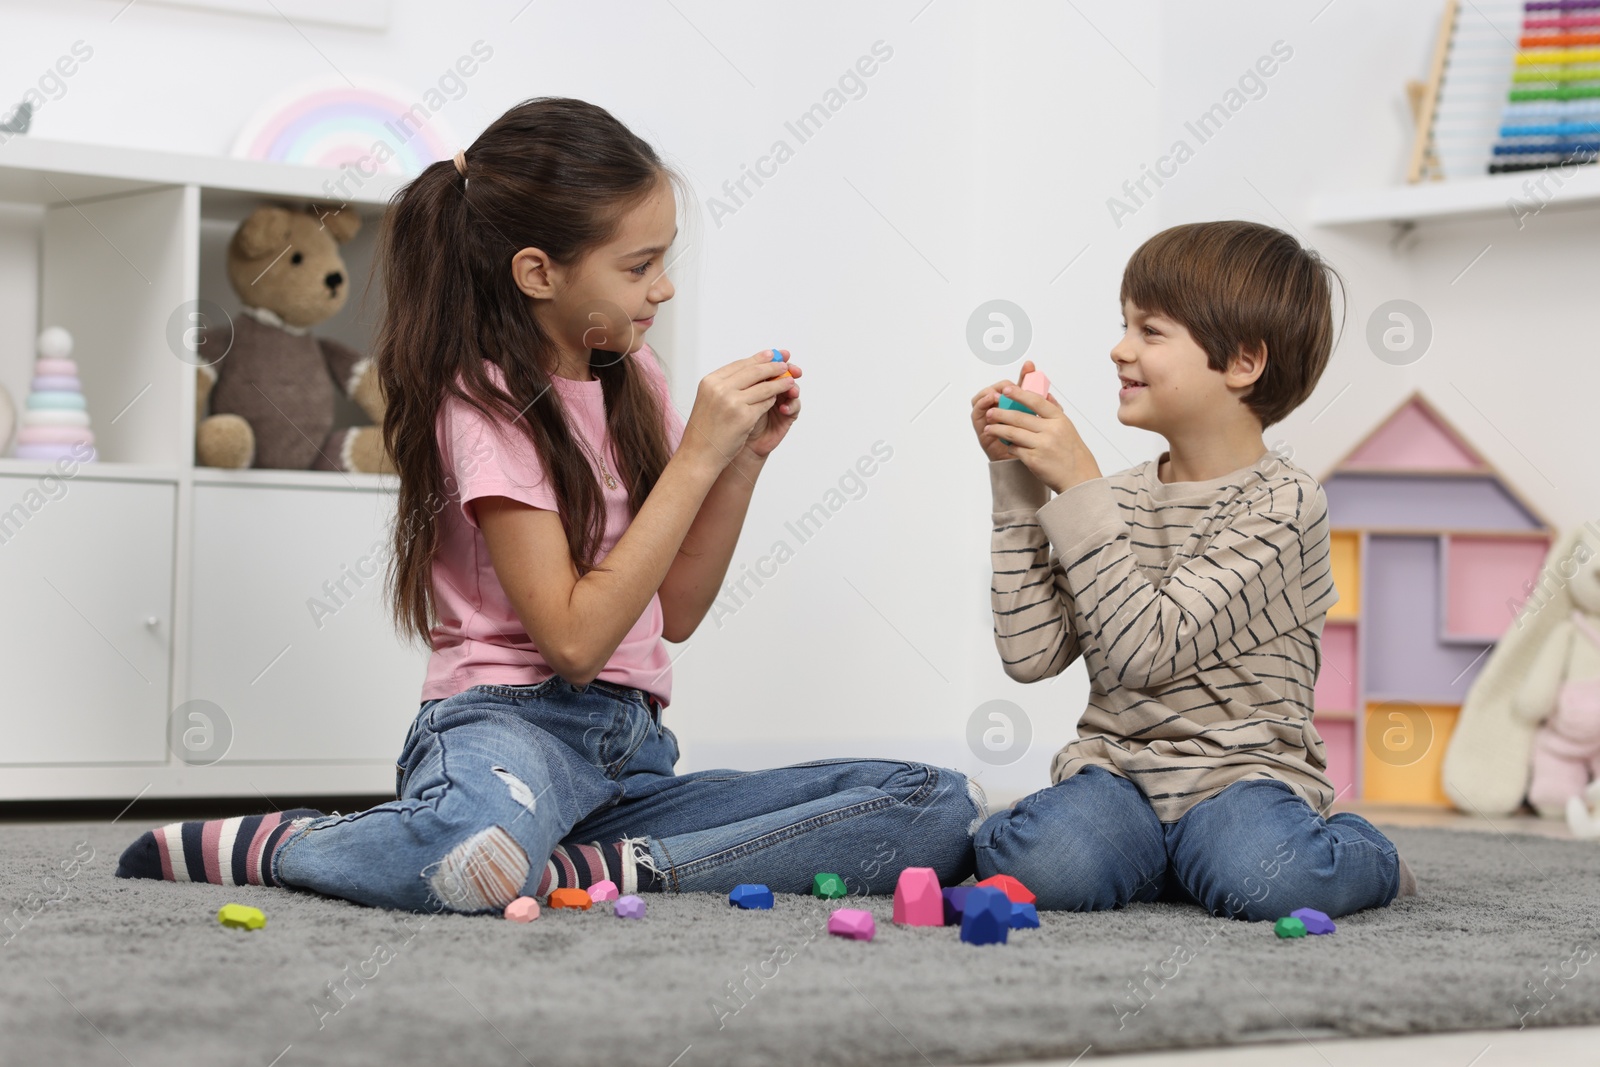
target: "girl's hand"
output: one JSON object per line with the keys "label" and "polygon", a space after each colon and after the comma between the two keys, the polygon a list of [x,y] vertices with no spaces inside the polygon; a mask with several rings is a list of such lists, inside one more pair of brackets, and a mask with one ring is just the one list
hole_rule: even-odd
{"label": "girl's hand", "polygon": [[[985,408],[982,416],[985,422],[979,437],[986,444],[995,443],[1006,449],[1007,457],[1019,458],[1032,474],[1058,494],[1076,485],[1102,476],[1097,464],[1072,423],[1054,400],[1005,382],[1000,391],[1038,414],[998,407],[998,399]],[[1001,440],[1002,436],[1012,443],[1009,447]],[[1032,366],[1025,363],[1024,373]]]}
{"label": "girl's hand", "polygon": [[[787,392],[779,395],[776,404],[757,422],[745,444],[745,449],[755,460],[764,460],[784,438],[798,416],[801,404],[799,386],[791,384]],[[793,379],[801,378],[803,371],[796,365],[787,361],[790,351],[779,349],[785,360],[781,366],[786,367]]]}
{"label": "girl's hand", "polygon": [[684,434],[684,446],[708,450],[710,462],[720,470],[734,460],[752,438],[759,436],[757,430],[780,397],[794,389],[791,379],[782,376],[789,366],[785,363],[772,362],[770,349],[759,354],[732,362],[701,379]]}
{"label": "girl's hand", "polygon": [[[994,461],[1017,458],[1006,443],[993,435],[984,432],[988,425],[987,410],[997,407],[1002,390],[1013,383],[1003,380],[986,387],[973,397],[971,418],[975,434],[988,459]],[[1035,369],[1033,361],[1025,361],[1019,375],[1018,384],[1024,376]]]}

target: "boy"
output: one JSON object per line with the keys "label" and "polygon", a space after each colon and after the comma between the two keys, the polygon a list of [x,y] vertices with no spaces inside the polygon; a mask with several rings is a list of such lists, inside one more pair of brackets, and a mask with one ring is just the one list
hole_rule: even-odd
{"label": "boy", "polygon": [[[1082,654],[1090,675],[1090,698],[1074,739],[1052,761],[1052,785],[987,818],[974,837],[979,875],[1012,874],[1036,892],[1040,908],[1091,910],[1160,899],[1194,901],[1213,914],[1263,921],[1306,906],[1337,916],[1415,893],[1415,882],[1392,842],[1355,813],[1322,816],[1335,799],[1312,715],[1323,619],[1338,597],[1331,576],[1326,499],[1310,474],[1265,448],[1262,433],[1312,394],[1333,344],[1330,267],[1281,230],[1238,220],[1176,226],[1149,239],[1130,259],[1120,288],[1125,332],[1110,354],[1120,380],[1118,420],[1161,434],[1170,446],[1159,458],[1105,477],[1070,421],[1054,401],[1002,381],[973,397],[972,421],[989,462],[993,499],[992,600],[997,648],[1008,676],[1027,683],[1058,674]],[[1038,414],[997,407],[1002,391]]]}

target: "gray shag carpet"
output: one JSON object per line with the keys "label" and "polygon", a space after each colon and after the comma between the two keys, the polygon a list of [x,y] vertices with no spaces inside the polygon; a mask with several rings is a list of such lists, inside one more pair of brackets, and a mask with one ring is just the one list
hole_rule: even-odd
{"label": "gray shag carpet", "polygon": [[[1044,913],[1041,929],[1013,931],[1007,946],[964,945],[953,928],[895,928],[888,897],[854,899],[877,917],[877,940],[862,944],[826,935],[827,904],[804,896],[780,897],[774,911],[738,912],[717,895],[651,896],[644,921],[618,920],[601,904],[590,913],[548,912],[529,926],[489,917],[403,916],[297,891],[122,880],[111,875],[121,849],[146,826],[129,821],[1,826],[0,1062],[7,1064],[451,1064],[804,1065],[975,1063],[1265,1041],[1302,1041],[1447,1030],[1600,1023],[1600,909],[1597,844],[1446,830],[1389,829],[1419,878],[1420,896],[1340,920],[1336,935],[1279,942],[1269,925],[1206,919],[1198,908],[1161,903],[1096,914]],[[270,920],[254,933],[223,928],[214,915],[228,901],[260,906]]]}

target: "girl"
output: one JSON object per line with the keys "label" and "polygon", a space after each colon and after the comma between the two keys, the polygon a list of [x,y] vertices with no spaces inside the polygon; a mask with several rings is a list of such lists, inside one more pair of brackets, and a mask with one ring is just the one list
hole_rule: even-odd
{"label": "girl", "polygon": [[687,425],[674,412],[657,358],[641,337],[674,289],[660,263],[675,237],[677,175],[606,110],[575,99],[535,98],[510,109],[454,160],[433,163],[393,198],[379,250],[387,301],[375,355],[388,405],[383,436],[401,477],[388,591],[396,621],[432,644],[421,704],[397,761],[396,799],[363,812],[328,816],[313,810],[168,825],[146,833],[122,854],[118,876],[290,886],[392,909],[498,913],[515,899],[608,879],[628,891],[727,891],[740,882],[763,882],[777,892],[807,892],[815,872],[840,872],[857,892],[890,892],[904,866],[932,866],[947,884],[972,871],[971,832],[986,814],[981,791],[957,771],[905,762],[835,759],[763,771],[674,773],[679,745],[661,715],[670,698],[671,665],[661,639],[687,641],[719,591],[761,468],[798,419],[800,367],[765,352],[730,363],[701,380]]}

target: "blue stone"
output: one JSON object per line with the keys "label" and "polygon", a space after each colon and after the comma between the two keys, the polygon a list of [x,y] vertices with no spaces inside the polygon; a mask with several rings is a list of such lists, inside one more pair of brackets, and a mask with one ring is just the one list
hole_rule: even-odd
{"label": "blue stone", "polygon": [[981,886],[972,888],[966,898],[961,920],[961,937],[964,942],[976,944],[1006,943],[1009,929],[1012,905],[1005,893],[999,889]]}
{"label": "blue stone", "polygon": [[765,884],[739,884],[729,893],[729,903],[748,910],[757,909],[771,909],[774,905],[774,897],[770,889]]}

